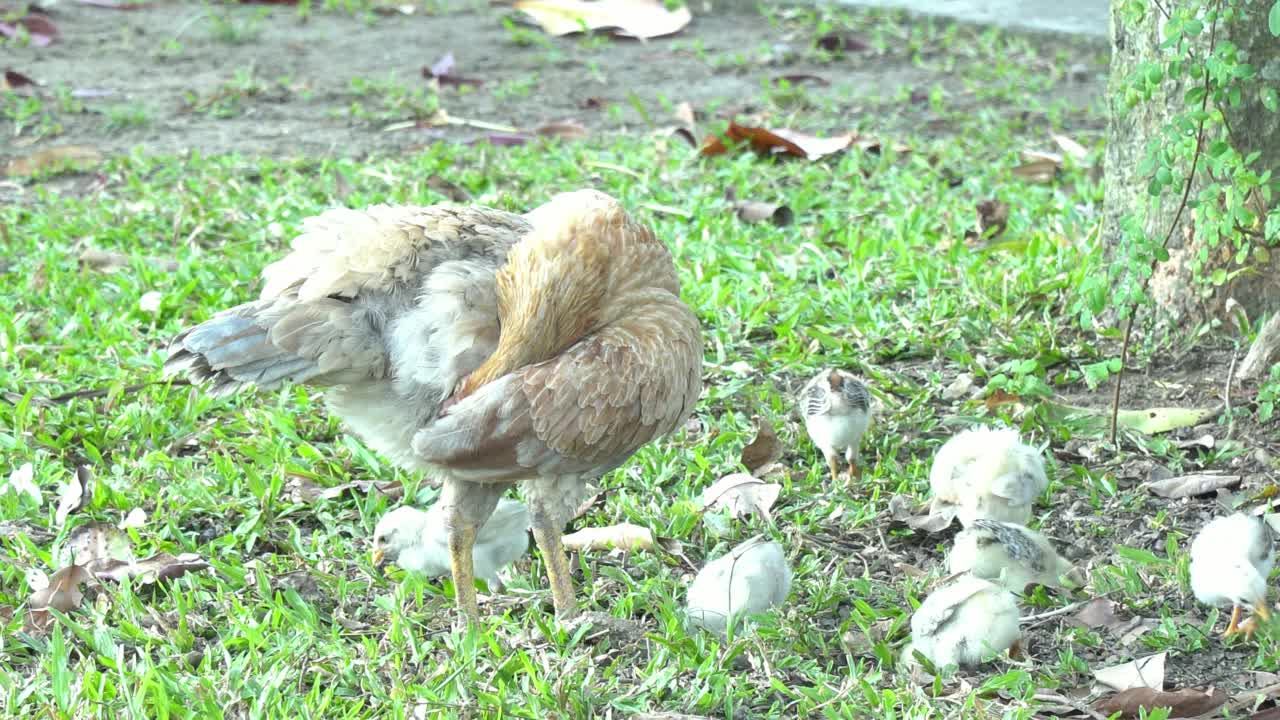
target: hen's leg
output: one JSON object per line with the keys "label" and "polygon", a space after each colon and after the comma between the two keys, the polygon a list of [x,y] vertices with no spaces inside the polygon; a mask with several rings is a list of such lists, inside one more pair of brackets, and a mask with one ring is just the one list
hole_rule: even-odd
{"label": "hen's leg", "polygon": [[828,465],[832,483],[836,483],[839,479],[838,456],[834,450],[828,452],[824,450],[824,452]]}
{"label": "hen's leg", "polygon": [[561,538],[565,517],[565,509],[576,506],[576,496],[580,489],[576,483],[565,484],[549,478],[527,481],[524,487],[530,511],[530,518],[534,539],[543,557],[557,617],[564,619],[574,618],[578,613],[575,592],[572,584],[571,571]]}
{"label": "hen's leg", "polygon": [[505,488],[501,486],[473,484],[446,478],[440,501],[444,504],[450,560],[450,568],[455,590],[456,604],[461,614],[469,618],[478,618],[478,605],[475,587],[474,558],[474,548],[478,532],[494,509]]}

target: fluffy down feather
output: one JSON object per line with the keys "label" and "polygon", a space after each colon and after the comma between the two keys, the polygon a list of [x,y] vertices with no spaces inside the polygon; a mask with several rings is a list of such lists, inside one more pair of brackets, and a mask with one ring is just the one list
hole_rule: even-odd
{"label": "fluffy down feather", "polygon": [[1021,442],[1016,431],[1008,428],[979,427],[956,434],[944,444],[935,457],[930,474],[934,511],[952,508],[966,528],[978,518],[1025,525],[1031,518],[1033,503],[1048,487],[1042,456],[1037,450]]}
{"label": "fluffy down feather", "polygon": [[871,417],[871,396],[865,385],[850,373],[834,368],[826,368],[811,378],[801,391],[800,404],[807,433],[826,459],[834,482],[837,474],[837,458],[843,454],[852,476],[857,470],[861,439],[869,426]]}
{"label": "fluffy down feather", "polygon": [[940,670],[948,665],[973,666],[1016,646],[1020,638],[1019,613],[1014,596],[1006,590],[984,579],[965,575],[937,589],[926,598],[911,619],[912,638],[903,656],[910,663],[918,650]]}
{"label": "fluffy down feather", "polygon": [[1020,594],[1028,585],[1037,584],[1053,587],[1061,586],[1060,576],[1071,569],[1044,535],[1020,525],[976,518],[969,527],[957,534],[948,559],[949,571],[954,574],[968,572],[974,576],[992,581]]}
{"label": "fluffy down feather", "polygon": [[1193,541],[1190,550],[1190,578],[1193,591],[1198,600],[1211,606],[1256,606],[1265,603],[1268,577],[1274,565],[1274,541],[1270,530],[1262,518],[1237,513],[1214,519],[1203,528]]}
{"label": "fluffy down feather", "polygon": [[724,633],[731,621],[738,616],[761,613],[783,602],[790,591],[792,572],[788,565],[783,549],[777,542],[764,542],[757,538],[753,538],[738,545],[725,555],[707,564],[696,576],[688,591],[687,616],[692,624],[717,633]]}
{"label": "fluffy down feather", "polygon": [[[375,562],[385,559],[406,570],[432,577],[448,575],[451,571],[443,506],[438,503],[426,511],[404,505],[387,513],[378,522],[374,534]],[[530,520],[527,507],[515,499],[500,499],[494,511],[479,531],[473,551],[475,575],[492,585],[496,583],[501,569],[521,558],[528,549]]]}

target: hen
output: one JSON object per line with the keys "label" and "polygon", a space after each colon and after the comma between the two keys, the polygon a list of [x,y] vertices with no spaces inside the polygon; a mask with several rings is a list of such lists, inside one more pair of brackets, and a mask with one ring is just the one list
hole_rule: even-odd
{"label": "hen", "polygon": [[871,400],[866,386],[846,371],[830,368],[820,372],[805,385],[801,392],[800,402],[807,432],[826,458],[833,483],[838,479],[838,456],[843,454],[848,465],[849,478],[861,474],[858,458],[861,439],[870,424]]}
{"label": "hen", "polygon": [[369,445],[405,469],[439,475],[457,605],[466,616],[478,615],[472,555],[477,533],[508,486],[521,483],[536,543],[543,554],[557,615],[571,618],[578,610],[560,533],[588,482],[623,464],[640,447],[680,426],[691,413],[701,388],[702,343],[699,322],[681,298],[669,249],[609,196],[592,190],[561,194],[524,216],[484,207],[436,206],[331,210],[308,220],[288,255],[265,268],[261,299],[225,311],[174,338],[165,370],[212,383],[214,393],[229,393],[251,383],[268,390],[288,381],[327,387],[327,406]]}

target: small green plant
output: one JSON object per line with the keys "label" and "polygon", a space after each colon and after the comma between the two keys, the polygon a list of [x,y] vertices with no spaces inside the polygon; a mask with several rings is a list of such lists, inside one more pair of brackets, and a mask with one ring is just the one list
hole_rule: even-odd
{"label": "small green plant", "polygon": [[270,13],[269,8],[258,8],[251,14],[246,15],[228,10],[207,13],[206,17],[210,24],[213,37],[216,41],[235,45],[246,44],[256,41],[261,34],[263,21]]}
{"label": "small green plant", "polygon": [[1256,416],[1259,423],[1269,422],[1274,416],[1277,405],[1280,405],[1280,364],[1271,366],[1270,375],[1266,382],[1260,387],[1257,398]]}
{"label": "small green plant", "polygon": [[117,132],[128,129],[144,127],[150,124],[151,120],[146,108],[139,104],[129,104],[125,105],[116,105],[108,108],[105,112],[107,120],[106,126],[109,131]]}

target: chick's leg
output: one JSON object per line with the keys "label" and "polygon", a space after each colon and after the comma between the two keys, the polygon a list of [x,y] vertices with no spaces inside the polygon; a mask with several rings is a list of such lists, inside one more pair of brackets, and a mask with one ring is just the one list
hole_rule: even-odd
{"label": "chick's leg", "polygon": [[862,476],[862,470],[857,452],[852,447],[846,450],[845,457],[848,464],[847,476],[847,480],[851,482],[855,479],[861,480]]}
{"label": "chick's leg", "polygon": [[1240,631],[1239,622],[1241,613],[1241,609],[1239,605],[1233,605],[1233,610],[1229,624],[1222,636],[1224,638],[1232,636]]}
{"label": "chick's leg", "polygon": [[838,456],[834,451],[823,451],[828,464],[832,483],[836,483],[839,479]]}

